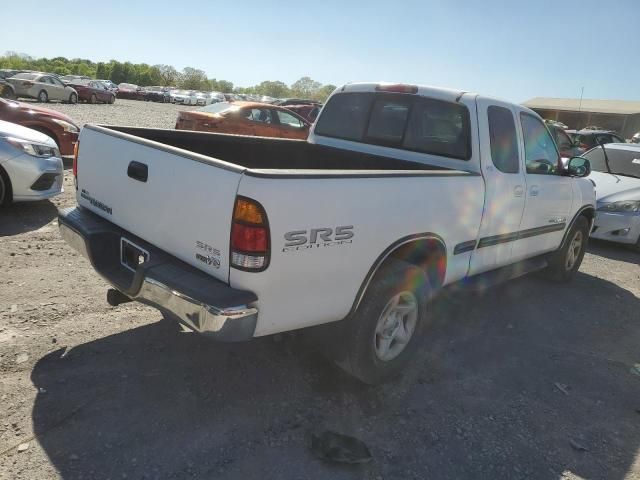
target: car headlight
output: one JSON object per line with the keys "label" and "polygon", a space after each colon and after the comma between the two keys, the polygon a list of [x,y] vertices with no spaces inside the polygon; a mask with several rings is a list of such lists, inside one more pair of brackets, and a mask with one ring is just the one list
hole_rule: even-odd
{"label": "car headlight", "polygon": [[632,213],[640,211],[640,201],[618,201],[616,202],[604,203],[599,206],[597,210],[605,212]]}
{"label": "car headlight", "polygon": [[7,138],[7,141],[15,147],[32,156],[41,158],[58,157],[61,155],[57,148],[42,144],[32,142],[27,140],[16,138]]}
{"label": "car headlight", "polygon": [[66,132],[70,132],[75,133],[79,132],[79,128],[75,125],[69,122],[60,119],[52,118],[51,120],[63,128]]}

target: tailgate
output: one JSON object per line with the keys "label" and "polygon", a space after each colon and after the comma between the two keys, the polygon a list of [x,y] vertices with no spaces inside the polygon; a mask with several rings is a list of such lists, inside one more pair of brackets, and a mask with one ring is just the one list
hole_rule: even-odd
{"label": "tailgate", "polygon": [[233,205],[243,169],[183,150],[98,127],[90,126],[82,129],[77,167],[78,204],[189,264],[223,281],[228,282],[230,231]]}

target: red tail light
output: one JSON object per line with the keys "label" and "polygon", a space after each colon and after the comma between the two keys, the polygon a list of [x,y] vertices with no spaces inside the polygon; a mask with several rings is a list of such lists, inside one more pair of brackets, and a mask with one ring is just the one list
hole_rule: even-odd
{"label": "red tail light", "polygon": [[381,84],[376,86],[376,91],[395,93],[401,93],[416,94],[418,91],[418,87],[414,85],[400,84]]}
{"label": "red tail light", "polygon": [[270,256],[270,235],[267,217],[264,208],[257,202],[249,198],[238,196],[235,203],[231,231],[231,266],[244,271],[261,271],[267,268]]}

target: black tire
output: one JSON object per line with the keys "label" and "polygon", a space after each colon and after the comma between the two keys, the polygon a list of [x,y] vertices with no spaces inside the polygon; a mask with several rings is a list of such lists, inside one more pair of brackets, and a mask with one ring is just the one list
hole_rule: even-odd
{"label": "black tire", "polygon": [[92,94],[90,98],[89,103],[94,104],[98,103],[97,102],[97,98],[95,94]]}
{"label": "black tire", "polygon": [[[371,282],[356,312],[345,321],[339,353],[336,362],[340,367],[363,382],[372,385],[378,384],[394,379],[402,373],[420,343],[419,339],[428,323],[428,303],[431,293],[429,281],[423,270],[411,264],[397,260],[389,260]],[[406,309],[411,312],[411,307],[415,307],[415,319],[413,313],[405,313],[400,319],[395,309]],[[382,359],[381,354],[388,341],[388,359]],[[399,303],[394,307],[394,299],[398,299]]]}
{"label": "black tire", "polygon": [[109,104],[113,104],[115,103],[115,99],[116,99],[115,95],[113,95],[110,97]]}
{"label": "black tire", "polygon": [[[586,217],[580,216],[571,228],[567,236],[565,244],[556,252],[552,256],[549,260],[549,264],[546,270],[547,276],[553,280],[559,282],[568,282],[572,280],[581,265],[587,246],[589,235],[589,222]],[[579,247],[575,242],[580,241]]]}
{"label": "black tire", "polygon": [[8,176],[2,167],[0,167],[0,208],[9,205],[12,201],[13,197],[12,192],[12,188],[10,180]]}
{"label": "black tire", "polygon": [[48,101],[49,101],[47,92],[45,90],[41,90],[38,94],[37,100],[42,103],[48,103]]}
{"label": "black tire", "polygon": [[69,103],[73,104],[77,104],[78,100],[78,95],[75,93],[71,93],[69,97]]}
{"label": "black tire", "polygon": [[5,85],[0,96],[3,98],[12,100],[16,99],[15,91],[13,87],[10,85]]}

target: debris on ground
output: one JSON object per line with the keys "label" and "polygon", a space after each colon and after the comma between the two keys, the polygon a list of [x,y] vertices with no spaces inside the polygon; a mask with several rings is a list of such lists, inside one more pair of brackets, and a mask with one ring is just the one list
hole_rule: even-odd
{"label": "debris on ground", "polygon": [[588,452],[589,450],[588,448],[576,440],[570,437],[569,442],[572,448],[577,451]]}
{"label": "debris on ground", "polygon": [[311,439],[311,450],[316,457],[328,461],[351,464],[365,463],[371,460],[372,456],[366,444],[358,439],[350,436],[344,435],[329,431],[325,431],[319,435],[312,434]]}
{"label": "debris on ground", "polygon": [[21,353],[19,353],[16,357],[16,364],[21,364],[26,362],[29,360],[29,356],[27,353],[23,352]]}
{"label": "debris on ground", "polygon": [[23,452],[27,450],[29,448],[30,444],[29,442],[24,442],[26,443],[21,443],[17,448],[18,452]]}
{"label": "debris on ground", "polygon": [[568,385],[556,382],[554,385],[557,389],[563,393],[568,396],[569,395],[568,386]]}

